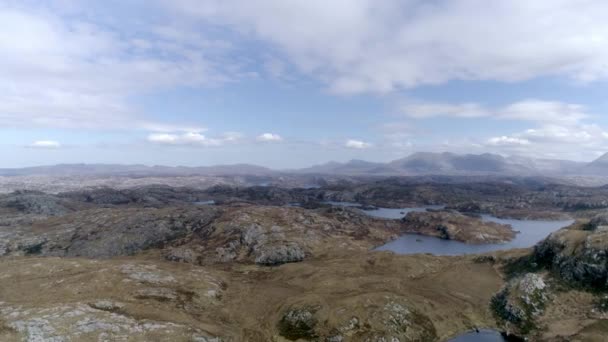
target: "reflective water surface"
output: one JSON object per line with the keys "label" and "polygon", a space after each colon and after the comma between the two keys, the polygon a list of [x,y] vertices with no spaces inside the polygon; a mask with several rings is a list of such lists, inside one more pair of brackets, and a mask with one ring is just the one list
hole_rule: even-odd
{"label": "reflective water surface", "polygon": [[471,332],[463,334],[448,341],[449,342],[503,342],[507,341],[499,332],[491,330],[482,330],[479,332]]}
{"label": "reflective water surface", "polygon": [[[379,250],[386,250],[401,254],[431,253],[437,255],[452,255],[475,254],[517,248],[527,248],[533,246],[553,232],[570,225],[575,221],[571,220],[554,221],[501,219],[488,215],[482,215],[483,220],[504,224],[510,224],[514,230],[519,232],[512,241],[502,244],[488,244],[474,245],[452,240],[447,240],[415,234],[407,234],[376,249]],[[388,208],[379,208],[372,210],[362,210],[370,216],[389,219],[401,219],[411,211],[424,211],[428,209],[439,209],[443,206],[431,206],[429,207],[405,208],[392,209]],[[339,206],[356,207],[361,204],[346,202],[326,202],[326,203]]]}

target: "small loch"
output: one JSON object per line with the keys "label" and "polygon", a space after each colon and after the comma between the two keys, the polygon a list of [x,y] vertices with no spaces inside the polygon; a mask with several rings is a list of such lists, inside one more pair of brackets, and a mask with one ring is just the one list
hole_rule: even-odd
{"label": "small loch", "polygon": [[[376,249],[380,251],[392,251],[399,254],[413,254],[428,253],[436,255],[454,255],[477,254],[516,248],[530,248],[553,232],[572,224],[574,220],[561,220],[557,221],[543,220],[526,220],[502,219],[489,215],[481,215],[482,220],[511,225],[514,230],[519,232],[512,241],[501,244],[469,244],[452,240],[446,240],[435,237],[412,234],[406,234]],[[378,208],[371,210],[363,210],[363,212],[373,217],[389,219],[401,219],[410,212],[417,211],[424,211],[428,209],[441,209],[443,206],[430,206],[428,207],[404,208]],[[336,206],[357,207],[361,204],[348,202],[325,202]]]}
{"label": "small loch", "polygon": [[497,331],[484,329],[477,332],[469,332],[456,337],[452,339],[448,340],[448,342],[510,342],[523,341],[522,339],[514,337],[507,337]]}

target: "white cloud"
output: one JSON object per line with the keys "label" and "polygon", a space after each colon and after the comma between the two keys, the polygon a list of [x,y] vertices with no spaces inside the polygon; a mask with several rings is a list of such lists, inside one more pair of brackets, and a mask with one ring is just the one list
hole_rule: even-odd
{"label": "white cloud", "polygon": [[72,15],[65,16],[56,8],[51,10],[44,5],[28,6],[25,1],[0,4],[0,20],[3,28],[0,33],[0,76],[5,81],[0,84],[0,126],[9,127],[101,128],[122,129],[126,128],[145,129],[152,125],[159,125],[148,121],[130,101],[133,97],[179,86],[203,86],[221,84],[239,76],[240,69],[228,60],[218,61],[229,47],[218,42],[210,42],[197,31],[184,28],[176,24],[170,29],[139,18],[137,22],[116,20],[109,24],[103,21],[108,17],[103,12],[98,15],[74,15],[86,10],[75,4]]}
{"label": "white cloud", "polygon": [[49,149],[53,149],[60,148],[61,144],[57,141],[49,140],[38,140],[40,141],[35,141],[29,145],[27,146],[31,148]]}
{"label": "white cloud", "polygon": [[506,119],[552,123],[574,124],[590,116],[585,113],[584,106],[576,104],[571,104],[554,101],[527,100],[512,104],[498,111],[495,115],[499,118]]}
{"label": "white cloud", "polygon": [[402,112],[407,116],[412,118],[421,119],[436,117],[471,118],[491,117],[497,119],[552,123],[573,124],[589,117],[584,106],[576,104],[572,104],[555,101],[547,101],[535,99],[528,99],[497,108],[490,108],[477,103],[452,104],[440,103],[422,103],[405,105],[401,107]]}
{"label": "white cloud", "polygon": [[344,93],[382,92],[428,84],[440,84],[452,80],[494,80],[511,82],[545,76],[564,76],[579,81],[605,79],[608,75],[608,23],[605,19],[608,3],[601,0],[553,0],[488,2],[481,0],[458,0],[429,2],[422,0],[388,0],[379,2],[374,0],[304,0],[287,2],[279,0],[242,1],[234,0],[211,0],[203,2],[192,0],[164,0],[165,5],[183,15],[230,27],[246,36],[252,35],[283,52],[300,71],[314,75],[326,82],[333,91]]}
{"label": "white cloud", "polygon": [[165,145],[187,145],[191,146],[214,147],[223,145],[228,142],[232,140],[209,138],[198,132],[186,132],[181,134],[171,133],[153,133],[148,135],[147,140],[150,142]]}
{"label": "white cloud", "polygon": [[283,140],[283,139],[280,135],[272,133],[266,133],[259,135],[256,139],[257,141],[262,142],[278,142]]}
{"label": "white cloud", "polygon": [[157,134],[152,134],[148,135],[148,141],[157,143],[168,144],[173,144],[177,143],[180,139],[179,135],[164,133],[155,133]]}
{"label": "white cloud", "polygon": [[414,118],[421,119],[441,116],[461,118],[476,118],[489,116],[489,113],[479,104],[475,103],[453,104],[429,103],[420,103],[416,104],[409,104],[402,106],[401,111],[409,117]]}
{"label": "white cloud", "polygon": [[511,120],[532,123],[533,127],[519,132],[491,137],[483,141],[481,137],[476,137],[477,141],[469,144],[500,153],[552,157],[560,156],[564,158],[577,159],[590,159],[599,151],[608,151],[608,133],[602,127],[586,122],[593,117],[584,106],[556,101],[547,101],[535,99],[529,99],[494,108],[475,103],[456,104],[436,103],[418,103],[402,106],[403,112],[407,117],[419,119],[437,117],[468,118],[483,118],[499,120]]}
{"label": "white cloud", "polygon": [[355,149],[366,149],[371,147],[373,145],[370,143],[358,140],[350,139],[348,140],[347,140],[344,146],[348,148]]}
{"label": "white cloud", "polygon": [[509,146],[514,145],[518,146],[525,145],[529,145],[530,143],[531,142],[525,139],[505,136],[501,136],[499,137],[495,137],[491,138],[488,140],[488,144],[496,146]]}
{"label": "white cloud", "polygon": [[222,136],[222,140],[223,140],[227,142],[237,142],[241,140],[244,136],[242,133],[238,132],[225,132]]}
{"label": "white cloud", "polygon": [[483,146],[498,152],[536,157],[542,156],[546,157],[576,160],[591,160],[599,153],[605,153],[608,149],[608,133],[598,126],[593,124],[585,124],[577,123],[572,125],[550,124],[544,124],[536,128],[533,128],[509,135],[489,139]]}

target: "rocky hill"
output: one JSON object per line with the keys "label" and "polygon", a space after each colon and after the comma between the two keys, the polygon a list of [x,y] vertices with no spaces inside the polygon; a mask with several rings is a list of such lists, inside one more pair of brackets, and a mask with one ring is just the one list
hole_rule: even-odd
{"label": "rocky hill", "polygon": [[[567,203],[595,203],[596,198],[605,198],[605,190],[526,182],[430,183],[395,179],[358,183],[338,183],[318,189],[261,187],[218,187],[202,189],[150,186],[127,189],[108,188],[53,194],[22,191],[0,196],[0,341],[8,341],[253,341],[354,341],[443,342],[456,335],[478,328],[494,328],[538,341],[604,341],[608,319],[606,218],[595,206],[566,207]],[[474,215],[488,211],[529,215],[532,211],[579,216],[578,224],[555,233],[533,249],[466,256],[400,255],[372,250],[405,233],[418,233],[475,243],[507,241],[515,233],[507,226],[485,223]],[[355,207],[334,207],[323,202],[332,199],[403,205],[447,200],[456,209],[411,213],[404,220],[373,218]],[[195,204],[212,198],[218,205]]]}

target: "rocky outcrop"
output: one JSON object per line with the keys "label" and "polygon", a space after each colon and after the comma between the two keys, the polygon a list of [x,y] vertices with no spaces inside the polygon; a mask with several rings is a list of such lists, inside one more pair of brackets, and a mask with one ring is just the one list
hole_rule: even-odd
{"label": "rocky outcrop", "polygon": [[547,301],[549,299],[550,293],[544,276],[532,273],[528,273],[521,277],[511,281],[492,298],[491,307],[500,324],[503,326],[503,330],[512,333],[523,336],[528,334],[537,328],[537,318],[541,316],[544,312]]}
{"label": "rocky outcrop", "polygon": [[147,249],[162,247],[177,239],[193,234],[203,234],[213,220],[219,215],[220,211],[213,207],[187,207],[183,208],[147,209],[100,209],[83,211],[35,223],[31,229],[8,246],[9,253],[16,254],[54,256],[81,256],[95,258],[104,258],[123,255],[132,255]]}
{"label": "rocky outcrop", "polygon": [[149,186],[138,187],[127,189],[117,189],[105,187],[92,190],[75,191],[62,193],[58,195],[58,197],[80,202],[102,206],[113,205],[134,205],[159,206],[182,203],[193,203],[198,201],[207,200],[205,193],[201,190],[193,188],[183,187],[174,187],[159,185],[147,185]]}
{"label": "rocky outcrop", "polygon": [[444,239],[476,244],[485,243],[502,243],[507,242],[513,239],[516,233],[510,226],[491,222],[484,221],[480,218],[465,215],[451,211],[428,211],[426,212],[410,212],[402,221],[407,231],[420,234],[438,237]]}
{"label": "rocky outcrop", "polygon": [[361,316],[351,316],[344,320],[328,320],[327,311],[320,306],[297,307],[288,309],[283,315],[278,324],[279,334],[289,340],[350,341],[368,341],[372,342],[391,341],[399,341],[403,342],[414,341],[435,341],[437,337],[435,327],[430,319],[416,310],[410,307],[400,298],[393,296],[389,296],[379,299],[378,305],[367,308]]}
{"label": "rocky outcrop", "polygon": [[599,229],[600,230],[608,230],[608,213],[602,213],[593,217],[590,221],[586,228],[589,230],[594,231]]}
{"label": "rocky outcrop", "polygon": [[20,191],[0,197],[0,207],[12,209],[24,214],[33,214],[51,216],[57,216],[65,214],[72,211],[68,206],[67,201],[52,195],[48,195],[40,192],[24,191]]}
{"label": "rocky outcrop", "polygon": [[256,264],[271,266],[276,265],[293,262],[298,262],[304,260],[305,256],[305,251],[296,243],[292,242],[277,246],[265,246],[256,251],[256,256],[255,260]]}
{"label": "rocky outcrop", "polygon": [[164,251],[165,258],[169,260],[205,264],[228,263],[254,263],[266,266],[273,266],[302,261],[315,255],[331,253],[340,250],[355,250],[364,251],[389,240],[402,231],[398,221],[374,219],[354,210],[339,208],[325,208],[314,211],[291,207],[238,206],[240,207],[227,207],[223,215],[214,221],[213,228],[203,237],[195,236],[183,245],[173,247]]}
{"label": "rocky outcrop", "polygon": [[[579,224],[553,233],[546,239],[535,247],[534,252],[535,262],[551,270],[561,279],[571,284],[586,288],[601,289],[608,289],[608,231],[600,228],[596,219],[591,225]],[[595,228],[591,230],[587,229],[590,225]]]}
{"label": "rocky outcrop", "polygon": [[232,222],[227,226],[221,226],[216,229],[210,239],[201,242],[204,244],[213,244],[223,241],[227,241],[215,248],[214,252],[204,251],[207,248],[196,247],[192,247],[203,251],[202,263],[217,262],[224,263],[238,261],[236,262],[252,261],[259,265],[272,266],[293,262],[303,261],[306,255],[306,250],[297,242],[305,237],[291,235],[289,229],[282,226],[274,225],[267,225],[256,223],[241,226]]}
{"label": "rocky outcrop", "polygon": [[278,325],[279,334],[288,339],[294,341],[300,339],[304,339],[309,340],[317,337],[315,330],[317,323],[317,318],[314,316],[315,308],[295,308],[287,311],[281,319]]}

